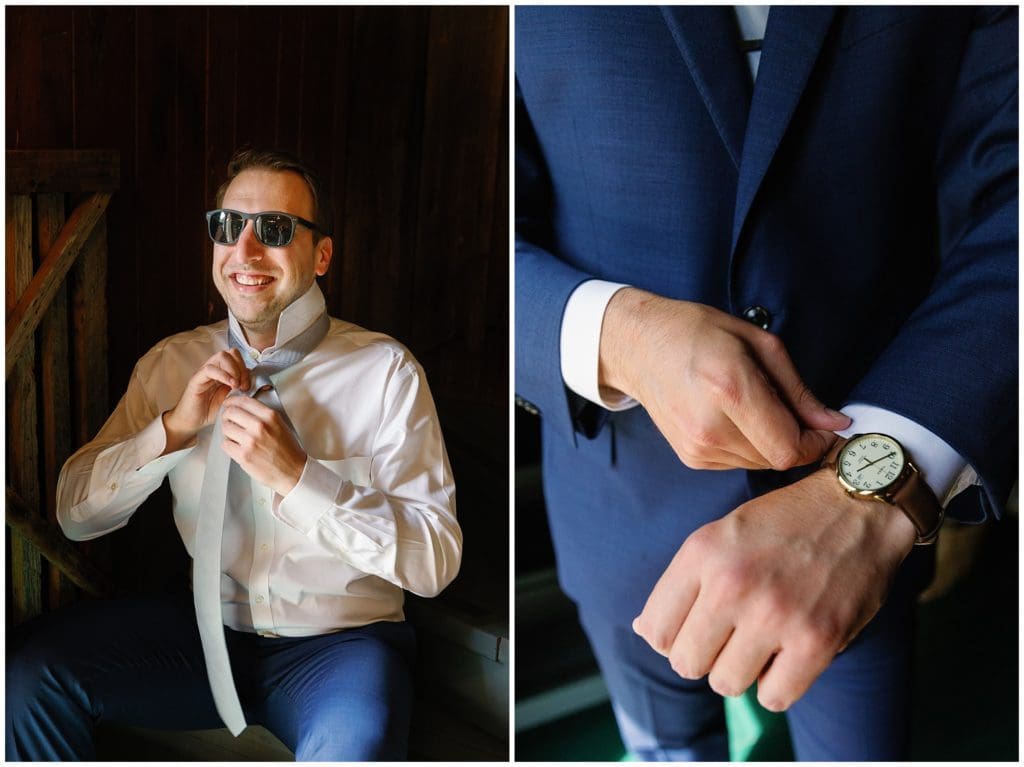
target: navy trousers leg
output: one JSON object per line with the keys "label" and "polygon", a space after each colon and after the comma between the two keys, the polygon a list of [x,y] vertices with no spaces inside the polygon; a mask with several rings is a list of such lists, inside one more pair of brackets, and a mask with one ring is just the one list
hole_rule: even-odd
{"label": "navy trousers leg", "polygon": [[708,686],[706,678],[696,681],[684,679],[675,674],[666,659],[652,650],[630,627],[612,623],[602,615],[580,609],[581,623],[589,639],[609,692],[620,733],[627,748],[641,761],[729,761],[725,714],[722,699]]}
{"label": "navy trousers leg", "polygon": [[911,695],[915,608],[917,597],[934,573],[934,551],[932,547],[916,547],[904,564],[885,603],[875,617],[845,651],[838,656],[801,699],[790,708],[787,715],[795,756],[802,761],[904,761],[910,758]]}
{"label": "navy trousers leg", "polygon": [[297,761],[394,761],[406,759],[413,695],[412,670],[415,653],[414,633],[408,624],[383,622],[313,638],[265,638],[231,631],[232,657],[246,657],[249,662],[248,671],[240,669],[236,676],[243,701],[254,701],[246,707],[247,718],[262,723],[294,751]]}
{"label": "navy trousers leg", "polygon": [[[7,646],[6,691],[6,759],[18,761],[69,761],[94,759],[93,728],[104,720],[155,729],[201,729],[222,727],[209,690],[190,593],[83,603],[42,616],[13,631]],[[266,638],[228,630],[227,639],[234,674],[248,722],[265,726],[295,752],[298,759],[342,761],[404,758],[412,700],[412,665],[416,647],[412,631],[405,623],[382,623],[333,634],[306,638]]]}
{"label": "navy trousers leg", "polygon": [[221,726],[209,689],[190,594],[81,603],[46,614],[17,628],[8,638],[6,665],[6,759],[22,761],[73,761],[94,759],[93,728],[102,721],[115,721],[130,725],[174,729],[201,729]]}
{"label": "navy trousers leg", "polygon": [[[929,579],[933,568],[933,551],[918,546],[904,564],[883,607],[863,631],[787,713],[795,755],[801,761],[825,761],[906,760],[909,756],[910,697],[914,607],[917,595]],[[722,699],[707,685],[707,678],[691,682],[676,675],[667,661],[633,633],[630,626],[614,624],[598,612],[580,608],[580,617],[608,686],[623,742],[639,759],[647,761],[726,761],[730,757]]]}

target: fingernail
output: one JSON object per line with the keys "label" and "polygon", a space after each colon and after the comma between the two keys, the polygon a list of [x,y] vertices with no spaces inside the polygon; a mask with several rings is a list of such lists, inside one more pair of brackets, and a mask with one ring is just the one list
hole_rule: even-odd
{"label": "fingernail", "polygon": [[849,416],[838,411],[826,407],[825,409],[827,414],[834,418],[846,419],[845,420],[852,422]]}

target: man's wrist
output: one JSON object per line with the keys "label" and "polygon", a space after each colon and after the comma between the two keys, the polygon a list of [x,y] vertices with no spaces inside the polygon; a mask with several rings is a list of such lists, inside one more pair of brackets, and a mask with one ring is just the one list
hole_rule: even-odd
{"label": "man's wrist", "polygon": [[161,418],[164,429],[165,437],[165,447],[162,454],[166,454],[174,452],[183,448],[194,438],[196,432],[191,432],[181,427],[175,418],[175,410],[173,409],[164,412]]}
{"label": "man's wrist", "polygon": [[853,497],[839,483],[834,467],[823,467],[804,479],[827,489],[835,500],[836,508],[844,514],[852,514],[872,525],[876,525],[882,528],[884,539],[893,543],[904,555],[912,549],[917,539],[918,531],[906,513],[896,506],[872,499],[864,499]]}
{"label": "man's wrist", "polygon": [[635,388],[631,380],[630,373],[636,366],[630,362],[630,354],[636,351],[639,339],[635,327],[638,314],[643,311],[645,304],[654,296],[646,292],[628,286],[616,292],[609,302],[605,311],[600,340],[598,367],[598,382],[600,387],[613,390],[635,398]]}

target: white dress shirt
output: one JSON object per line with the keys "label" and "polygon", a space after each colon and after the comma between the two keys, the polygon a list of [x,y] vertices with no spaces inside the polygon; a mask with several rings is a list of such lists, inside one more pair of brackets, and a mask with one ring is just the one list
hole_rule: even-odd
{"label": "white dress shirt", "polygon": [[[308,457],[298,484],[284,497],[252,479],[229,504],[225,520],[221,587],[224,623],[237,630],[284,636],[314,635],[375,622],[403,620],[403,588],[423,596],[435,596],[456,576],[461,558],[462,535],[455,517],[454,484],[432,398],[420,366],[405,347],[387,336],[332,318],[328,333],[314,351],[275,378],[277,393]],[[191,556],[212,425],[202,429],[188,447],[162,456],[167,441],[161,414],[175,406],[192,374],[214,353],[228,348],[228,323],[239,330],[234,316],[226,321],[169,337],[156,345],[136,364],[126,393],[96,438],[76,452],[63,467],[57,488],[58,520],[68,538],[87,541],[124,526],[141,503],[169,476],[174,502],[174,520]],[[280,346],[303,331],[324,311],[324,298],[315,284],[280,315],[276,340]]]}

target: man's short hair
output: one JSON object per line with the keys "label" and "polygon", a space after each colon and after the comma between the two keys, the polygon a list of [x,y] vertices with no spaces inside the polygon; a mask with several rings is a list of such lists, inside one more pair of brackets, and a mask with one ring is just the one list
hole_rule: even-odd
{"label": "man's short hair", "polygon": [[216,192],[216,206],[220,207],[227,189],[231,182],[243,171],[253,169],[264,169],[276,171],[291,171],[300,175],[310,189],[313,201],[313,220],[319,231],[313,231],[313,241],[315,245],[323,236],[331,236],[333,229],[333,213],[330,197],[318,173],[309,165],[290,153],[278,150],[259,149],[244,147],[236,151],[228,162],[226,179]]}

